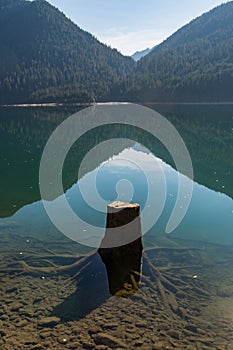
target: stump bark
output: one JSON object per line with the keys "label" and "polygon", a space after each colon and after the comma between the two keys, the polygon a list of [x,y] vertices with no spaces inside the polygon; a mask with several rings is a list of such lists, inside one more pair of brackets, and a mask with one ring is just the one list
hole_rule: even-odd
{"label": "stump bark", "polygon": [[142,241],[142,236],[140,214],[140,206],[137,204],[132,204],[121,202],[112,202],[108,207],[106,228],[105,235],[98,250],[102,260],[105,264],[108,276],[109,290],[112,295],[123,296],[129,296],[134,294],[139,289],[141,272],[142,250],[143,250]]}

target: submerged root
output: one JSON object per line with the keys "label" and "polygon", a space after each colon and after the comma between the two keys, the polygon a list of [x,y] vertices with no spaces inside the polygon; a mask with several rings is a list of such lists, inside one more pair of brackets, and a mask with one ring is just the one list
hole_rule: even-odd
{"label": "submerged root", "polygon": [[[156,288],[158,295],[159,293],[158,303],[165,307],[168,312],[172,317],[172,313],[177,311],[178,309],[178,303],[176,299],[175,293],[178,291],[178,287],[177,287],[167,280],[153,264],[152,265],[146,256],[144,258],[144,269],[146,273],[142,276],[142,280],[150,289],[155,290]],[[147,273],[150,276],[146,276]]]}
{"label": "submerged root", "polygon": [[[27,274],[36,275],[47,274],[67,274],[73,277],[75,277],[80,273],[82,269],[86,267],[91,258],[95,254],[91,254],[80,257],[58,255],[41,257],[29,256],[26,257],[25,260],[20,260],[14,263],[9,264],[4,270],[0,270],[1,273],[14,274],[18,275]],[[71,264],[63,265],[57,265],[51,260],[56,258],[57,259],[69,260],[73,259],[75,261]],[[40,259],[41,265],[50,265],[48,266],[39,266],[41,267],[31,265],[34,261],[38,261]]]}
{"label": "submerged root", "polygon": [[[209,292],[202,289],[198,281],[194,279],[190,273],[189,275],[184,271],[191,266],[189,265],[177,266],[177,272],[181,270],[181,273],[172,274],[172,268],[166,267],[157,268],[149,259],[146,251],[143,255],[143,270],[141,275],[136,271],[132,271],[130,275],[130,283],[132,286],[132,296],[139,288],[140,280],[155,293],[157,294],[157,300],[159,305],[163,308],[173,317],[181,316],[182,318],[186,317],[186,313],[182,311],[179,305],[180,299],[182,299],[184,295],[190,295],[190,299],[195,298],[207,298],[210,296]],[[78,280],[82,274],[89,273],[88,269],[93,262],[93,259],[96,254],[96,251],[84,256],[48,255],[38,257],[33,255],[24,256],[24,260],[15,261],[14,263],[8,264],[8,267],[0,272],[10,274],[17,276],[24,274],[29,274],[34,276],[62,274],[69,276],[73,280]],[[58,265],[59,262],[68,263],[64,265]],[[186,252],[186,250],[178,248],[177,250]],[[155,248],[156,251],[161,251],[161,248]],[[40,264],[40,266],[35,266],[35,263]],[[129,291],[127,290],[127,296],[129,296]],[[164,248],[165,252],[168,248]]]}
{"label": "submerged root", "polygon": [[169,313],[171,317],[175,317],[178,315],[183,318],[187,317],[187,313],[182,310],[179,305],[179,298],[181,298],[188,293],[191,299],[193,294],[193,293],[200,298],[210,298],[210,293],[203,289],[198,285],[198,281],[194,280],[188,275],[185,281],[182,277],[174,276],[174,280],[171,274],[166,274],[166,268],[161,270],[157,268],[150,262],[148,258],[145,253],[143,260],[143,265],[144,273],[142,277],[142,282],[152,290],[154,291],[156,289],[158,297],[158,304],[164,308]]}

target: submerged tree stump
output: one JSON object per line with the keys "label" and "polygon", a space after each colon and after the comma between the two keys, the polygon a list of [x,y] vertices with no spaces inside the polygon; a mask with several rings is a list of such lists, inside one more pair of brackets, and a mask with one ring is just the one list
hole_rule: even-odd
{"label": "submerged tree stump", "polygon": [[142,238],[141,222],[140,217],[140,208],[139,204],[133,204],[117,201],[108,205],[106,226],[106,230],[105,235],[102,241],[99,249],[106,248],[111,248],[123,246],[127,245],[130,243]]}
{"label": "submerged tree stump", "polygon": [[102,260],[105,264],[108,276],[109,290],[112,295],[122,296],[126,297],[134,294],[139,289],[141,270],[142,252],[143,248],[142,243],[142,236],[140,214],[140,206],[137,204],[131,204],[117,201],[112,203],[108,207],[106,229],[105,235],[98,250]]}
{"label": "submerged tree stump", "polygon": [[[140,285],[146,287],[146,291],[151,290],[155,297],[159,308],[165,311],[169,317],[180,317],[185,318],[189,317],[188,312],[185,312],[179,304],[183,297],[188,293],[189,297],[196,298],[202,298],[209,299],[210,293],[202,288],[199,280],[185,271],[190,268],[194,268],[195,266],[190,267],[187,261],[178,267],[176,260],[172,259],[172,265],[162,266],[158,269],[147,255],[153,253],[157,255],[162,252],[168,256],[173,252],[183,255],[185,252],[185,260],[189,255],[191,258],[193,252],[200,249],[193,247],[182,247],[178,246],[170,247],[152,247],[143,251],[140,212],[140,205],[134,204],[115,202],[108,206],[107,218],[105,235],[98,250],[82,257],[62,255],[44,255],[39,257],[34,255],[24,255],[23,260],[16,259],[0,272],[18,276],[22,274],[40,275],[51,274],[62,274],[71,276],[71,282],[76,281],[79,289],[82,288],[82,284],[87,276],[99,276],[97,269],[103,269],[102,261],[106,267],[109,292],[113,295],[120,297],[129,297],[135,294],[138,290]],[[63,265],[57,265],[58,259],[62,259],[63,263],[67,260],[67,264]],[[38,261],[40,261],[42,266],[38,267]],[[145,289],[141,288],[142,295]],[[177,272],[183,270],[182,274]],[[100,261],[102,265],[96,263]],[[198,270],[202,267],[197,266]]]}

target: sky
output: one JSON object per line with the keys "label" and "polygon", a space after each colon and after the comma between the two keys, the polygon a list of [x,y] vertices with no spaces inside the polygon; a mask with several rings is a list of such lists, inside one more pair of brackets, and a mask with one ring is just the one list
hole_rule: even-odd
{"label": "sky", "polygon": [[47,0],[52,4],[57,7],[68,17],[80,27],[85,30],[91,33],[102,42],[114,48],[116,48],[122,53],[126,55],[130,55],[137,51],[152,47],[160,43],[182,26],[197,17],[224,2],[220,0],[156,0]]}

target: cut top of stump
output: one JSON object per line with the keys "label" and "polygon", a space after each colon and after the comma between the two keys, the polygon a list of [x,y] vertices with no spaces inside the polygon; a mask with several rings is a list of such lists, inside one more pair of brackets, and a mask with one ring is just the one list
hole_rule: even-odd
{"label": "cut top of stump", "polygon": [[140,210],[140,205],[136,203],[132,203],[134,204],[118,201],[116,201],[109,204],[108,205],[108,211],[112,212],[114,211],[118,211],[128,209],[133,210],[131,209]]}
{"label": "cut top of stump", "polygon": [[111,203],[107,206],[109,207],[114,208],[124,209],[122,208],[130,208],[139,207],[139,204],[135,203],[132,203],[134,204],[118,201],[116,201]]}
{"label": "cut top of stump", "polygon": [[142,234],[141,228],[140,213],[140,205],[136,203],[132,204],[118,201],[116,201],[108,205],[108,210],[107,214],[106,227],[105,235],[101,243],[100,248],[109,248],[123,246],[141,238]]}

